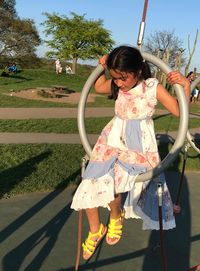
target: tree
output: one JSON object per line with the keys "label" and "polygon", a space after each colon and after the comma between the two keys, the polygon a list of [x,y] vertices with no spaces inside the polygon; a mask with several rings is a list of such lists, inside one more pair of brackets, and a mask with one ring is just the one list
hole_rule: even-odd
{"label": "tree", "polygon": [[90,59],[95,59],[111,50],[114,43],[110,36],[110,32],[103,27],[103,21],[101,20],[93,21],[95,20],[86,20],[84,15],[80,16],[72,12],[71,14],[72,18],[68,18],[67,16],[60,16],[54,13],[52,15],[48,13],[43,13],[47,18],[43,24],[45,28],[44,32],[46,36],[51,36],[51,39],[45,41],[46,43],[52,50],[47,52],[47,56],[52,57],[56,57],[63,58],[67,60],[72,60],[72,69],[75,74],[77,61],[79,59],[86,60]]}
{"label": "tree", "polygon": [[36,58],[35,52],[36,48],[41,42],[36,28],[33,20],[27,19],[21,19],[17,16],[15,8],[15,0],[0,0],[0,55],[16,58],[16,57],[20,57],[28,55],[29,56],[35,56]]}
{"label": "tree", "polygon": [[198,30],[197,28],[196,35],[194,43],[193,48],[191,51],[190,42],[190,35],[188,35],[188,43],[189,57],[188,61],[185,67],[185,75],[186,77],[189,71],[189,69],[191,62],[193,56],[195,51],[198,38]]}
{"label": "tree", "polygon": [[0,0],[0,10],[1,8],[3,12],[8,12],[11,16],[16,17],[17,15],[15,7],[16,3],[16,1],[14,0]]}
{"label": "tree", "polygon": [[[159,56],[162,60],[163,58],[168,51],[169,53],[169,64],[172,68],[175,67],[176,62],[176,58],[183,46],[183,42],[177,37],[175,36],[174,31],[169,31],[163,30],[165,31],[155,31],[155,33],[150,35],[147,39],[147,41],[144,45],[144,47],[146,51],[151,53],[154,55]],[[184,65],[186,60],[185,59],[184,55],[182,53],[182,58],[181,62],[183,66]]]}

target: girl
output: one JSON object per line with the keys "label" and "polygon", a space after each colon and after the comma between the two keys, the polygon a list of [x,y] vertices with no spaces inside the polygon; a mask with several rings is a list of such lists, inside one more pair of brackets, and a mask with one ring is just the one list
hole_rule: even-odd
{"label": "girl", "polygon": [[[177,101],[155,78],[151,78],[149,66],[143,59],[140,52],[135,48],[127,46],[120,46],[112,51],[109,55],[101,58],[99,63],[109,70],[111,79],[107,79],[103,72],[95,82],[95,90],[99,93],[111,94],[116,99],[115,106],[115,116],[106,126],[103,130],[96,144],[93,149],[90,161],[83,176],[83,180],[75,193],[71,207],[76,210],[85,209],[88,220],[90,230],[87,238],[83,245],[83,259],[88,260],[93,254],[98,244],[106,234],[106,242],[110,245],[115,245],[120,239],[122,234],[123,218],[141,218],[143,221],[143,229],[159,229],[158,206],[158,201],[156,193],[157,187],[156,182],[150,180],[143,183],[135,183],[136,176],[141,173],[153,168],[160,163],[152,118],[157,100],[161,102],[173,115],[179,116],[179,109]],[[173,208],[169,192],[166,185],[164,174],[162,174],[158,177],[163,186],[164,195],[163,210],[163,226],[165,230],[176,227],[173,214]],[[167,75],[169,84],[177,83],[183,86],[188,102],[190,94],[190,84],[188,80],[178,72],[172,72]],[[110,210],[110,219],[108,228],[101,223],[98,210],[99,206],[106,207]],[[121,204],[122,192],[126,196],[121,209]]]}

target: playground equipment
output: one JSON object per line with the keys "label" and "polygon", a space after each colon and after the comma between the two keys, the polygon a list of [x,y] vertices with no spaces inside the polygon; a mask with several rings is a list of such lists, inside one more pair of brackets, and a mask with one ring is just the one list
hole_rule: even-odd
{"label": "playground equipment", "polygon": [[[161,162],[157,167],[144,173],[139,174],[136,179],[136,182],[143,182],[157,176],[163,171],[168,168],[171,163],[175,160],[185,142],[186,134],[191,134],[187,131],[188,127],[188,105],[183,91],[181,86],[175,84],[175,92],[179,103],[180,113],[180,120],[179,124],[178,133],[174,143],[171,149],[168,154]],[[92,149],[89,143],[86,132],[84,118],[85,120],[85,110],[87,98],[89,93],[90,89],[96,80],[103,70],[102,66],[99,64],[89,77],[84,86],[81,94],[80,101],[78,107],[78,127],[81,141],[84,148],[86,152],[86,156],[82,160],[82,173],[84,172],[87,162],[91,154]],[[158,182],[157,185],[158,200],[159,204],[158,209],[159,213],[160,235],[160,239],[161,253],[163,265],[163,271],[167,271],[167,261],[165,256],[164,245],[164,240],[162,222],[162,184]],[[141,52],[144,59],[149,62],[156,66],[166,74],[172,70],[167,66],[168,65],[159,59],[159,58],[145,52]],[[137,45],[140,50],[142,45],[145,27],[145,22],[148,0],[145,0],[142,19],[140,26]],[[81,235],[82,223],[82,211],[79,211],[79,217],[78,240],[78,250],[76,260],[75,270],[77,271],[79,262],[80,254]],[[190,269],[190,271],[195,270],[199,270],[199,265]],[[191,137],[187,136],[189,141],[190,139],[190,144],[194,147]]]}
{"label": "playground equipment", "polygon": [[[179,125],[178,134],[174,144],[166,158],[162,160],[160,164],[155,168],[139,175],[136,180],[136,182],[145,181],[160,174],[164,170],[173,162],[180,151],[184,143],[186,135],[188,123],[188,108],[185,96],[181,86],[175,84],[175,91],[179,102],[180,108],[180,121]],[[91,151],[92,149],[88,141],[87,135],[86,133],[84,120],[85,112],[85,107],[87,99],[90,89],[95,81],[101,73],[103,71],[103,67],[99,64],[89,77],[84,86],[82,91],[78,108],[78,124],[79,132],[82,144],[88,156],[90,157]],[[142,51],[142,55],[144,59],[159,67],[164,73],[169,73],[171,70],[166,64],[156,57],[147,53],[143,52]]]}

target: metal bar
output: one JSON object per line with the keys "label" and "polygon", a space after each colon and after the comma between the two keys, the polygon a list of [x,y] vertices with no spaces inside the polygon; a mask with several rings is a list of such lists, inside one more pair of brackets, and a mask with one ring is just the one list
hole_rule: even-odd
{"label": "metal bar", "polygon": [[148,0],[145,0],[143,11],[142,20],[142,22],[145,22],[146,18],[147,9],[148,5]]}
{"label": "metal bar", "polygon": [[160,246],[162,261],[163,271],[167,271],[167,262],[165,250],[164,243],[164,236],[163,223],[162,218],[163,220],[162,213],[162,208],[163,192],[163,188],[161,183],[158,183],[157,186],[158,201],[159,217],[160,236]]}

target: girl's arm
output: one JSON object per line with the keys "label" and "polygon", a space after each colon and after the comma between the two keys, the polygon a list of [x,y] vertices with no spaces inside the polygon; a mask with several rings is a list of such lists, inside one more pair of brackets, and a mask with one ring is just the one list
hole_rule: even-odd
{"label": "girl's arm", "polygon": [[[170,94],[161,84],[158,84],[157,91],[157,99],[163,104],[166,109],[174,115],[178,117],[179,115],[179,108],[177,99]],[[188,104],[189,104],[190,98],[190,84],[189,80],[180,73],[175,71],[168,73],[167,78],[168,82],[173,85],[174,84],[179,84],[183,87]]]}
{"label": "girl's arm", "polygon": [[106,94],[110,94],[111,92],[111,79],[107,79],[105,73],[106,65],[107,55],[104,56],[99,59],[99,63],[104,67],[104,70],[100,76],[99,76],[94,84],[95,91],[98,93]]}
{"label": "girl's arm", "polygon": [[105,75],[105,70],[97,79],[95,83],[94,84],[95,91],[98,93],[107,94],[111,94],[111,79],[107,79]]}

